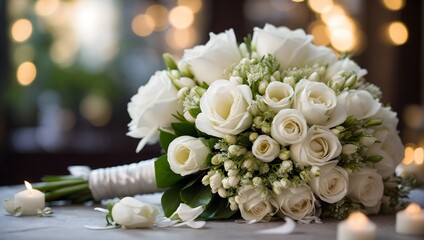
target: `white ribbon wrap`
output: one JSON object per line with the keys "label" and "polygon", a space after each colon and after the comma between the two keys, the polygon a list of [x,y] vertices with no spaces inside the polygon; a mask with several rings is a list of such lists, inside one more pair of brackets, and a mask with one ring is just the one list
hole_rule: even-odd
{"label": "white ribbon wrap", "polygon": [[112,198],[116,197],[133,196],[137,194],[141,194],[152,193],[160,191],[156,186],[155,170],[154,165],[155,159],[149,159],[151,160],[146,160],[136,163],[108,168],[102,168],[94,170],[89,173],[89,187],[94,199],[98,201],[104,199]]}

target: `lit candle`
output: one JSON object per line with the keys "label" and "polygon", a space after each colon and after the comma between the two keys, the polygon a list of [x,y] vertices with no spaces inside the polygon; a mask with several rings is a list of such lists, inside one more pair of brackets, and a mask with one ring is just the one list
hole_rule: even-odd
{"label": "lit candle", "polygon": [[414,235],[424,235],[424,212],[419,205],[415,203],[412,203],[408,205],[408,206],[405,210],[401,211],[399,211],[396,215],[396,232],[401,234]]}
{"label": "lit candle", "polygon": [[411,176],[416,179],[419,183],[422,183],[421,187],[424,187],[424,148],[421,147],[415,148],[411,146],[407,146],[405,149],[405,156],[402,162],[397,166],[396,171],[397,175],[405,177],[410,176]]}
{"label": "lit candle", "polygon": [[25,183],[27,190],[22,191],[16,194],[15,195],[15,208],[20,208],[19,211],[22,215],[37,215],[37,211],[39,210],[43,210],[45,207],[45,194],[41,192],[38,190],[32,188],[31,184],[26,181],[25,182]]}
{"label": "lit candle", "polygon": [[338,224],[337,233],[337,240],[371,240],[375,239],[376,225],[369,220],[363,213],[359,212],[355,212],[350,215],[347,220],[343,221]]}

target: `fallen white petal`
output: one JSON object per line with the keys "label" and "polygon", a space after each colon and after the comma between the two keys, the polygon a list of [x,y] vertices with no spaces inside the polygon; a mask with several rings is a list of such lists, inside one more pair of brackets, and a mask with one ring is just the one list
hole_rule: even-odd
{"label": "fallen white petal", "polygon": [[183,222],[173,225],[173,227],[176,227],[187,226],[191,228],[196,228],[194,229],[203,228],[201,227],[205,226],[206,222],[204,221],[195,221],[192,220]]}
{"label": "fallen white petal", "polygon": [[275,228],[266,229],[257,231],[256,233],[259,234],[289,234],[293,232],[295,228],[295,223],[291,218],[287,218],[287,217],[283,219],[287,222],[283,225]]}
{"label": "fallen white petal", "polygon": [[174,216],[178,215],[178,216],[181,220],[182,221],[188,221],[196,219],[200,214],[204,211],[203,206],[195,207],[197,208],[192,208],[189,206],[185,204],[181,203],[177,209],[171,216],[170,218],[173,219]]}
{"label": "fallen white petal", "polygon": [[117,226],[104,226],[88,225],[84,225],[85,228],[92,230],[104,230],[117,228]]}
{"label": "fallen white petal", "polygon": [[93,209],[96,211],[97,211],[108,214],[109,212],[109,210],[102,208],[97,207]]}
{"label": "fallen white petal", "polygon": [[15,206],[15,201],[11,199],[4,199],[3,202],[3,208],[10,214],[14,214],[15,212],[16,207]]}
{"label": "fallen white petal", "polygon": [[163,218],[159,220],[158,219],[155,223],[155,226],[159,228],[169,227],[174,225],[179,222],[177,221],[179,220],[172,220],[168,218]]}

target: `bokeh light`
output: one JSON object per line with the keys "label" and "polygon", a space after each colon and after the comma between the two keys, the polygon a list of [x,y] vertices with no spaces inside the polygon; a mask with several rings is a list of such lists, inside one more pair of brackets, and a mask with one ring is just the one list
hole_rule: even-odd
{"label": "bokeh light", "polygon": [[356,43],[356,39],[353,33],[347,29],[343,28],[337,28],[335,29],[330,29],[330,40],[333,47],[337,50],[341,52],[352,51],[355,47]]}
{"label": "bokeh light", "polygon": [[58,8],[60,4],[60,1],[58,0],[38,0],[35,4],[34,9],[36,14],[40,16],[48,16],[54,14],[55,12]]}
{"label": "bokeh light", "polygon": [[144,14],[140,14],[135,17],[132,22],[132,29],[135,34],[139,36],[144,37],[149,35],[154,31],[155,27],[155,22],[153,18],[149,15]]}
{"label": "bokeh light", "polygon": [[388,9],[393,11],[397,11],[402,9],[405,5],[405,1],[403,0],[382,0],[383,5]]}
{"label": "bokeh light", "polygon": [[169,22],[168,21],[168,9],[161,5],[154,4],[154,5],[149,6],[146,10],[145,14],[151,17],[154,21],[155,30],[157,31],[164,30],[167,26]]}
{"label": "bokeh light", "polygon": [[332,9],[333,5],[334,5],[333,0],[309,0],[308,3],[309,7],[314,11],[318,13],[324,13],[328,12]]}
{"label": "bokeh light", "polygon": [[27,86],[31,84],[34,80],[36,76],[37,72],[36,67],[32,62],[24,62],[18,66],[16,75],[18,83],[23,86]]}
{"label": "bokeh light", "polygon": [[318,45],[327,45],[330,43],[329,32],[327,26],[321,21],[315,21],[309,25],[309,33],[314,36],[314,43]]}
{"label": "bokeh light", "polygon": [[397,21],[390,23],[387,29],[389,39],[393,45],[397,45],[396,46],[405,44],[407,42],[409,35],[408,30],[404,23],[400,22],[401,21]]}
{"label": "bokeh light", "polygon": [[197,13],[202,7],[203,3],[202,0],[178,0],[177,4],[181,6],[185,6],[191,9],[193,13]]}
{"label": "bokeh light", "polygon": [[81,101],[80,106],[80,111],[83,116],[93,125],[98,127],[106,125],[110,120],[112,115],[112,109],[110,104],[106,99],[96,95],[88,95]]}
{"label": "bokeh light", "polygon": [[183,6],[178,6],[174,8],[170,12],[169,16],[169,20],[172,26],[179,29],[183,29],[188,28],[192,24],[194,20],[194,16],[193,12],[190,8]]}
{"label": "bokeh light", "polygon": [[11,30],[12,39],[18,42],[23,42],[25,41],[31,36],[33,29],[31,22],[27,19],[19,19],[13,24]]}

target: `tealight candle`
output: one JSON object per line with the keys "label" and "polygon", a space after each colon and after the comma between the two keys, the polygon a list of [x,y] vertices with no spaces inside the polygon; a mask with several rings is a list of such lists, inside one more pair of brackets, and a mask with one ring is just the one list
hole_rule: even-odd
{"label": "tealight candle", "polygon": [[19,211],[21,215],[37,215],[38,210],[43,210],[45,207],[45,194],[41,192],[38,190],[32,188],[31,184],[26,181],[25,180],[25,184],[27,189],[16,194],[15,195],[15,208],[20,208]]}
{"label": "tealight candle", "polygon": [[338,224],[337,233],[337,240],[371,240],[375,239],[376,231],[376,225],[369,220],[363,213],[359,212],[355,212],[350,215],[347,220],[343,221]]}
{"label": "tealight candle", "polygon": [[401,211],[399,211],[396,215],[396,232],[401,234],[414,235],[424,235],[424,212],[419,205],[415,203],[412,203],[408,205],[408,206],[405,210]]}

